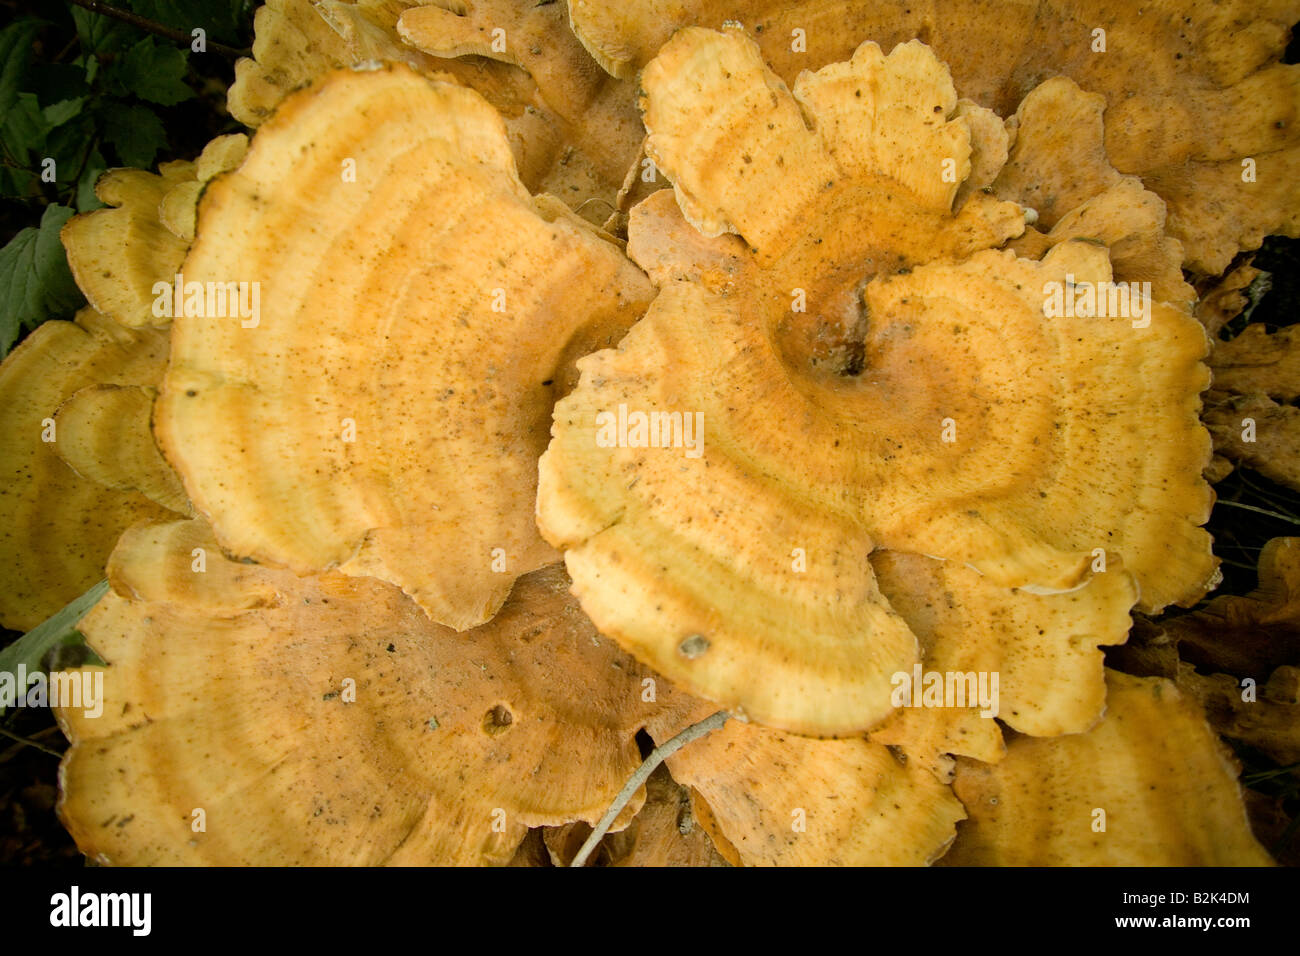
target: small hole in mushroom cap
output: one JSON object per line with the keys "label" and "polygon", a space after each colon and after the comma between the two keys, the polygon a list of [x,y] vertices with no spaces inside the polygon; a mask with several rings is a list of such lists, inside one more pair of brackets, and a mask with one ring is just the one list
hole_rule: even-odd
{"label": "small hole in mushroom cap", "polygon": [[707,652],[710,646],[710,641],[701,634],[691,634],[679,644],[678,652],[688,659],[695,659]]}
{"label": "small hole in mushroom cap", "polygon": [[842,377],[856,377],[864,371],[866,363],[865,343],[859,342],[851,342],[842,349],[839,373]]}
{"label": "small hole in mushroom cap", "polygon": [[513,723],[513,714],[507,706],[498,704],[485,713],[482,726],[485,733],[492,736],[500,734]]}

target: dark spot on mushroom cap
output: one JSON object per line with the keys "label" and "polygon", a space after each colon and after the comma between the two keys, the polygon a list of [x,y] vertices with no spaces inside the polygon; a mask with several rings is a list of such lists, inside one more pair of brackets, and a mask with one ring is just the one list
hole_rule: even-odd
{"label": "dark spot on mushroom cap", "polygon": [[488,710],[484,717],[482,727],[484,732],[492,737],[505,731],[513,722],[513,715],[509,708],[501,703]]}
{"label": "dark spot on mushroom cap", "polygon": [[708,651],[710,647],[710,641],[701,634],[692,634],[679,643],[678,652],[688,659],[698,658]]}

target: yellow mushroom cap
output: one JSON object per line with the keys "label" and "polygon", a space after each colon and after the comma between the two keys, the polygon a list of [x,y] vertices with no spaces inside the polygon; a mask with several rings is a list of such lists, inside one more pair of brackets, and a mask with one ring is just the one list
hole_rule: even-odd
{"label": "yellow mushroom cap", "polygon": [[1037,226],[1009,245],[1020,255],[1041,256],[1045,249],[1071,239],[1087,239],[1107,245],[1116,281],[1149,283],[1152,298],[1189,309],[1196,295],[1182,275],[1183,245],[1167,235],[1166,204],[1135,176],[1123,176],[1111,164],[1104,145],[1104,96],[1085,92],[1069,78],[1055,77],[1039,85],[1023,100],[1007,123],[1015,142],[990,187],[995,194],[1035,210]]}
{"label": "yellow mushroom cap", "polygon": [[367,72],[341,71],[289,98],[259,131],[241,168],[210,183],[201,207],[198,239],[182,267],[186,288],[231,290],[224,311],[204,306],[175,319],[171,360],[155,416],[160,442],[198,508],[230,552],[306,572],[333,567],[398,583],[437,621],[462,629],[490,619],[517,576],[555,560],[534,526],[535,463],[547,440],[552,402],[570,385],[572,359],[617,339],[642,312],[651,294],[649,283],[613,243],[552,201],[533,200],[516,176],[500,118],[476,92],[391,67]]}
{"label": "yellow mushroom cap", "polygon": [[573,30],[599,63],[616,76],[632,77],[682,28],[738,22],[751,32],[778,76],[792,84],[799,73],[845,59],[866,39],[887,49],[921,36],[950,67],[960,94],[1005,116],[1043,78],[1060,74],[1106,98],[1105,147],[1119,172],[1137,176],[1168,205],[1170,231],[1182,244],[1189,267],[1210,274],[1224,271],[1238,250],[1257,248],[1266,234],[1300,232],[1300,123],[1296,123],[1300,65],[1279,63],[1299,12],[1291,0],[1262,6],[1249,0],[1190,6],[1182,0],[1123,5],[1099,0],[1023,0],[994,4],[978,0],[946,0],[940,5],[906,0],[638,0],[572,0]]}
{"label": "yellow mushroom cap", "polygon": [[507,861],[528,827],[597,820],[641,760],[634,737],[642,713],[640,673],[631,659],[598,635],[572,604],[563,570],[555,567],[525,576],[493,622],[462,635],[434,624],[397,589],[378,581],[333,574],[307,577],[227,560],[199,520],[141,527],[124,534],[110,564],[112,591],[81,624],[88,641],[109,664],[103,674],[103,715],[65,706],[58,715],[73,744],[63,767],[62,817],[86,854],[116,864],[471,864]]}
{"label": "yellow mushroom cap", "polygon": [[397,24],[397,33],[412,46],[440,58],[476,56],[514,65],[526,72],[536,86],[533,107],[568,145],[541,185],[570,205],[596,198],[602,200],[595,222],[603,219],[627,169],[638,152],[643,133],[635,105],[635,84],[609,77],[590,56],[570,30],[567,0],[527,4],[509,0],[439,0],[405,10]]}
{"label": "yellow mushroom cap", "polygon": [[[248,137],[241,133],[218,136],[208,144],[194,163],[194,179],[181,182],[174,186],[164,195],[159,207],[159,218],[163,225],[176,236],[188,243],[194,241],[198,201],[207,183],[221,173],[237,168],[242,161],[248,147]],[[169,280],[174,276],[166,275]]]}
{"label": "yellow mushroom cap", "polygon": [[[81,623],[82,632],[109,666],[74,672],[102,682],[101,714],[65,702],[57,714],[72,743],[63,766],[61,816],[84,851],[98,861],[125,864],[472,864],[508,862],[529,828],[597,821],[641,760],[635,733],[645,725],[660,743],[696,721],[710,706],[681,694],[598,634],[568,591],[569,580],[558,565],[523,576],[492,622],[460,634],[435,624],[391,584],[332,572],[308,577],[226,558],[201,520],[137,526],[124,534],[109,563],[110,592]],[[711,818],[748,862],[924,862],[950,841],[961,810],[949,791],[920,767],[905,768],[881,745],[860,740],[815,743],[739,724],[715,742],[696,741],[674,766],[715,805]],[[644,854],[711,856],[699,838],[680,847],[665,838],[665,813],[654,809],[622,842],[648,841]],[[642,790],[614,822],[622,830],[642,808]],[[791,800],[807,810],[807,829],[791,831]]]}
{"label": "yellow mushroom cap", "polygon": [[229,98],[231,114],[251,127],[263,124],[286,95],[334,69],[386,62],[403,64],[425,75],[462,84],[482,94],[502,116],[521,179],[530,190],[551,192],[589,221],[601,223],[609,214],[620,180],[641,136],[632,83],[611,80],[571,36],[564,4],[427,4],[401,0],[271,0],[257,12],[252,58],[239,60]]}
{"label": "yellow mushroom cap", "polygon": [[114,169],[101,176],[95,187],[96,196],[109,206],[73,217],[60,233],[74,279],[93,307],[126,327],[165,326],[170,318],[154,308],[157,299],[156,282],[171,281],[188,248],[188,241],[169,229],[162,220],[162,205],[170,192],[194,180],[194,164],[186,162],[163,163],[158,174],[136,169]]}
{"label": "yellow mushroom cap", "polygon": [[[919,763],[896,756],[887,746],[863,739],[813,740],[730,719],[723,727],[677,751],[667,762],[675,780],[695,789],[705,804],[693,803],[723,856],[735,863],[751,866],[849,865],[868,866],[926,865],[942,854],[954,837],[956,823],[965,816],[952,792]],[[659,744],[670,738],[679,726],[704,718],[711,707],[671,690],[660,695],[665,708],[649,720],[646,727]]]}
{"label": "yellow mushroom cap", "polygon": [[91,385],[79,390],[59,406],[54,418],[60,438],[53,446],[55,453],[79,475],[117,491],[136,491],[177,514],[190,515],[192,511],[179,480],[162,457],[151,431],[150,421],[156,390],[150,385]]}
{"label": "yellow mushroom cap", "polygon": [[393,28],[402,11],[412,4],[406,0],[322,0],[269,0],[257,9],[254,21],[253,56],[236,61],[235,80],[228,94],[228,108],[232,116],[249,127],[256,127],[267,119],[285,96],[326,72],[376,58],[404,62],[417,69],[428,64],[428,58],[401,43]]}
{"label": "yellow mushroom cap", "polygon": [[[1020,229],[1019,208],[976,193],[954,214],[957,186],[937,174],[946,158],[963,168],[969,133],[943,67],[921,44],[901,45],[888,58],[868,43],[851,60],[805,76],[787,94],[742,35],[681,31],[644,73],[651,150],[671,177],[685,216],[707,232],[741,232],[709,241],[682,221],[666,192],[653,194],[632,212],[629,251],[661,287],[652,308],[618,347],[581,360],[582,384],[556,407],[553,442],[541,462],[538,524],[565,557],[584,608],[601,629],[676,683],[764,724],[816,735],[867,729],[890,714],[890,676],[916,663],[916,638],[880,594],[865,558],[878,547],[967,563],[998,586],[1063,592],[1086,585],[1095,552],[1115,551],[1139,584],[1142,607],[1199,598],[1215,571],[1208,535],[1197,526],[1209,516],[1210,490],[1199,475],[1210,455],[1197,398],[1206,381],[1204,331],[1188,314],[1138,297],[1130,305],[1147,316],[1054,314],[1049,291],[1104,286],[1113,278],[1105,249],[1069,241],[1038,263],[982,247]],[[1123,587],[1103,595],[1122,616],[1132,601]]]}
{"label": "yellow mushroom cap", "polygon": [[1006,758],[994,765],[961,760],[953,787],[969,813],[944,864],[986,866],[1264,866],[1272,861],[1251,834],[1235,773],[1226,749],[1208,726],[1198,704],[1165,679],[1132,677],[1109,671],[1105,718],[1089,732],[1050,739],[1022,737],[1009,743]]}
{"label": "yellow mushroom cap", "polygon": [[999,721],[1022,733],[1045,737],[1086,731],[1101,717],[1106,699],[1102,645],[1123,644],[1130,628],[1129,609],[1136,600],[1136,584],[1114,555],[1079,589],[1057,594],[1038,594],[997,585],[959,563],[893,551],[878,551],[870,559],[885,597],[919,638],[922,659],[911,673],[895,675],[892,702],[898,713],[870,735],[872,740],[896,746],[931,769],[942,780],[951,781],[955,753],[991,763],[1001,759],[1005,750]]}
{"label": "yellow mushroom cap", "polygon": [[[130,478],[107,485],[95,479],[104,475],[92,462],[108,458],[119,474],[137,475],[157,453],[147,434],[147,417],[115,422],[123,447],[88,446],[84,429],[55,413],[82,390],[99,386],[139,386],[155,384],[161,376],[167,353],[166,334],[157,330],[129,330],[87,307],[74,322],[52,321],[42,324],[0,364],[0,560],[0,624],[23,631],[36,626],[103,577],[104,562],[121,532],[138,520],[161,520],[175,515],[134,489],[146,483]],[[91,462],[84,476],[63,460],[65,455],[83,464]]]}

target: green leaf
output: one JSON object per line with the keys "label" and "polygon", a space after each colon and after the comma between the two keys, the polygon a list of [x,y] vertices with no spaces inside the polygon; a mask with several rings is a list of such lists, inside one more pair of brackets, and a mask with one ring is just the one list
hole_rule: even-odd
{"label": "green leaf", "polygon": [[0,354],[7,353],[24,327],[30,328],[52,316],[70,313],[85,301],[73,280],[59,235],[60,229],[74,213],[72,209],[58,205],[49,205],[44,211],[39,228],[29,227],[22,230],[0,252]]}
{"label": "green leaf", "polygon": [[76,195],[76,207],[79,212],[87,212],[105,206],[95,194],[94,187],[98,179],[107,170],[107,163],[99,150],[95,148],[90,153],[81,176],[77,184]]}
{"label": "green leaf", "polygon": [[[89,648],[76,626],[84,616],[108,591],[108,581],[100,582],[0,652],[0,672],[16,675],[21,664],[28,675],[38,672],[46,673],[86,663],[103,665],[104,661]],[[68,654],[68,649],[83,648],[83,653]],[[72,661],[65,660],[69,656],[74,657]]]}
{"label": "green leaf", "polygon": [[67,63],[33,63],[28,73],[30,89],[37,94],[42,105],[46,107],[59,102],[89,95],[90,87],[87,79],[85,65],[79,61]]}
{"label": "green leaf", "polygon": [[146,37],[137,43],[106,69],[106,81],[117,95],[134,95],[144,100],[163,105],[172,105],[193,97],[194,93],[184,82],[187,69],[187,54],[178,49],[159,43],[152,37]]}
{"label": "green leaf", "polygon": [[29,169],[0,165],[0,198],[8,198],[19,199],[30,198],[34,193],[39,191],[37,187],[38,179],[37,175]]}
{"label": "green leaf", "polygon": [[7,155],[20,166],[34,166],[34,157],[39,156],[45,145],[45,138],[50,128],[42,112],[35,94],[23,92],[18,94],[12,106],[5,115],[0,131],[0,140]]}
{"label": "green leaf", "polygon": [[10,24],[0,31],[0,116],[7,114],[17,98],[22,80],[26,73],[32,50],[32,42],[40,27],[39,20],[24,18]]}
{"label": "green leaf", "polygon": [[86,54],[75,61],[78,65],[83,66],[86,84],[93,84],[98,76],[100,65],[98,58],[91,54]]}
{"label": "green leaf", "polygon": [[65,123],[51,130],[46,137],[44,150],[45,155],[55,160],[56,181],[66,186],[72,185],[87,158],[96,134],[93,118],[82,112]]}
{"label": "green leaf", "polygon": [[167,146],[167,137],[161,120],[153,110],[141,104],[126,104],[119,102],[109,102],[101,113],[105,140],[113,146],[122,165],[148,169],[152,165],[157,152]]}
{"label": "green leaf", "polygon": [[75,24],[79,39],[86,50],[97,53],[114,52],[123,49],[139,35],[135,27],[99,14],[92,13],[80,7],[72,7],[70,11]]}
{"label": "green leaf", "polygon": [[42,113],[48,128],[52,129],[62,125],[80,114],[85,101],[85,97],[79,97],[74,99],[64,100],[43,108]]}

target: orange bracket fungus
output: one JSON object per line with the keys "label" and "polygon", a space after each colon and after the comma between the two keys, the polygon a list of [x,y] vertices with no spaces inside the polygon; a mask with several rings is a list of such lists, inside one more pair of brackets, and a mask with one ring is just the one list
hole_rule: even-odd
{"label": "orange bracket fungus", "polygon": [[1237,463],[1300,488],[1300,356],[1294,331],[1244,311],[1267,281],[1246,254],[1271,234],[1300,234],[1300,66],[1280,63],[1298,2],[1116,5],[1098,0],[789,0],[267,0],[227,98],[229,115],[252,131],[215,137],[195,160],[107,172],[95,187],[106,208],[72,217],[60,234],[88,308],[37,328],[0,366],[0,623],[31,629],[104,577],[79,628],[103,662],[80,670],[103,683],[102,714],[53,703],[67,738],[57,811],[80,849],[98,864],[627,866],[912,865],[1265,866],[1226,745],[1288,765],[1300,755],[1300,539],[1272,539],[1259,556],[1259,590],[1197,604],[1222,579],[1206,525],[1218,480]]}
{"label": "orange bracket fungus", "polygon": [[1026,866],[1267,866],[1272,861],[1252,836],[1228,753],[1206,723],[1198,705],[1165,680],[1109,672],[1106,718],[1087,733],[1051,739],[1021,738],[1010,743],[1005,760],[991,765],[961,760],[954,787],[971,817],[960,826],[957,840],[944,864]]}
{"label": "orange bracket fungus", "polygon": [[113,426],[112,435],[90,436],[81,425],[100,400],[84,391],[110,386],[152,386],[161,378],[167,352],[167,335],[155,329],[128,330],[88,307],[73,322],[53,321],[41,325],[0,364],[0,581],[0,621],[7,627],[26,629],[36,626],[103,577],[104,562],[120,534],[135,522],[173,517],[174,498],[157,504],[168,480],[155,469],[162,466],[147,430],[147,400],[143,392],[123,391],[135,406],[125,419],[119,412],[100,420]]}
{"label": "orange bracket fungus", "polygon": [[[923,865],[942,855],[953,839],[955,824],[966,816],[955,796],[921,765],[898,759],[885,745],[861,739],[814,740],[731,719],[719,729],[677,751],[666,759],[674,779],[694,789],[699,817],[725,859],[736,865]],[[664,697],[664,710],[650,718],[646,727],[657,742],[663,743],[683,724],[699,721],[712,707],[671,689]]]}
{"label": "orange bracket fungus", "polygon": [[[658,298],[619,346],[580,360],[581,383],[556,409],[553,441],[542,461],[537,515],[544,535],[564,552],[579,600],[600,629],[684,688],[764,724],[808,734],[838,734],[869,729],[891,715],[891,680],[919,661],[916,635],[879,589],[866,557],[879,548],[933,557],[973,568],[989,586],[1047,594],[1084,588],[1104,626],[1091,643],[1123,637],[1117,622],[1133,601],[1150,610],[1200,598],[1216,571],[1204,522],[1211,492],[1199,475],[1209,458],[1209,439],[1197,418],[1207,342],[1201,326],[1183,311],[1139,295],[1119,311],[1095,305],[1113,278],[1105,248],[1092,242],[1064,241],[1038,262],[991,249],[1024,231],[1022,207],[975,191],[954,211],[955,195],[970,166],[971,127],[942,64],[921,43],[902,44],[887,56],[868,42],[848,61],[803,74],[788,91],[741,32],[684,29],[642,73],[649,152],[675,185],[632,211],[628,251],[659,286]],[[1132,575],[1137,587],[1088,585],[1097,574]],[[1095,307],[1078,304],[1090,289]]]}
{"label": "orange bracket fungus", "polygon": [[[123,536],[107,567],[112,590],[81,624],[90,642],[108,663],[104,679],[111,704],[98,719],[66,706],[58,714],[73,744],[64,767],[61,815],[84,851],[100,862],[123,864],[433,864],[508,863],[530,827],[596,822],[640,761],[635,735],[641,725],[665,741],[707,707],[660,682],[661,698],[645,692],[657,679],[595,630],[568,592],[568,579],[558,565],[524,575],[492,622],[460,634],[429,621],[415,604],[391,584],[329,572],[307,577],[225,558],[201,520],[135,527]],[[739,724],[678,763],[683,779],[711,801],[710,819],[745,862],[922,862],[942,853],[963,813],[950,792],[921,768],[905,768],[881,745],[861,740],[810,742]],[[645,801],[642,789],[615,822],[624,828]],[[815,825],[799,827],[797,810]]]}
{"label": "orange bracket fungus", "polygon": [[647,64],[676,31],[692,25],[715,27],[730,19],[752,31],[777,76],[792,84],[799,73],[846,59],[861,42],[871,39],[885,49],[921,37],[951,69],[959,94],[1006,117],[1046,77],[1060,75],[1105,98],[1105,150],[1120,173],[1136,176],[1168,205],[1171,234],[1182,243],[1188,267],[1209,274],[1223,272],[1239,249],[1254,249],[1268,233],[1300,234],[1300,65],[1279,63],[1300,8],[1293,0],[1265,5],[1246,0],[1191,6],[1179,0],[1117,5],[1099,0],[1017,0],[1009,5],[970,0],[925,4],[907,0],[628,0],[618,3],[572,0],[573,31],[601,65],[616,76],[630,77]]}
{"label": "orange bracket fungus", "polygon": [[383,62],[402,64],[431,77],[457,82],[481,93],[502,116],[521,180],[532,192],[550,192],[589,221],[602,222],[609,214],[619,185],[641,137],[631,84],[606,76],[568,31],[565,4],[420,4],[400,0],[271,0],[258,12],[252,58],[239,61],[230,95],[231,114],[251,127],[263,123],[286,95],[334,69]]}
{"label": "orange bracket fungus", "polygon": [[168,318],[155,310],[154,282],[170,279],[179,267],[188,249],[188,241],[165,226],[160,211],[168,194],[194,179],[194,164],[182,161],[163,164],[158,175],[137,169],[114,169],[100,178],[95,188],[96,196],[109,207],[74,217],[63,228],[62,237],[74,277],[89,301],[97,310],[127,327],[166,326]]}
{"label": "orange bracket fungus", "polygon": [[520,68],[537,88],[529,104],[538,128],[529,131],[533,138],[556,143],[548,171],[535,188],[551,192],[585,216],[598,223],[608,217],[617,191],[638,153],[644,132],[636,112],[633,83],[608,76],[586,51],[569,28],[568,4],[563,0],[546,3],[520,3],[515,0],[439,0],[405,10],[397,24],[398,34],[411,45],[437,57],[483,57]]}
{"label": "orange bracket fungus", "polygon": [[547,196],[533,198],[519,182],[500,118],[477,93],[394,66],[372,71],[339,71],[286,100],[255,137],[243,166],[211,183],[201,204],[198,237],[183,265],[169,366],[154,419],[161,445],[224,547],[235,554],[305,572],[333,568],[397,583],[438,622],[464,629],[490,620],[517,576],[556,560],[534,526],[535,463],[547,440],[552,402],[570,386],[572,359],[618,339],[643,310],[651,294],[648,282],[614,243]]}
{"label": "orange bracket fungus", "polygon": [[180,161],[161,164],[158,174],[128,168],[112,170],[100,177],[95,188],[96,196],[110,207],[75,216],[62,229],[62,239],[74,277],[93,307],[126,327],[167,326],[171,315],[157,285],[171,283],[194,237],[195,208],[202,190],[211,179],[241,162],[248,138],[242,134],[229,134],[212,140],[194,163]]}
{"label": "orange bracket fungus", "polygon": [[[74,745],[64,771],[63,818],[88,855],[112,863],[306,864],[499,863],[508,861],[528,827],[596,819],[640,760],[634,738],[641,685],[633,664],[612,642],[599,640],[578,612],[552,613],[568,600],[562,570],[541,570],[521,579],[514,596],[489,625],[461,636],[428,620],[419,608],[390,584],[333,573],[308,578],[226,560],[200,522],[180,522],[137,528],[125,535],[108,566],[113,591],[82,623],[88,640],[110,664],[104,681],[116,706],[94,721],[72,707],[59,712]],[[193,573],[196,550],[205,557],[205,573]]]}

